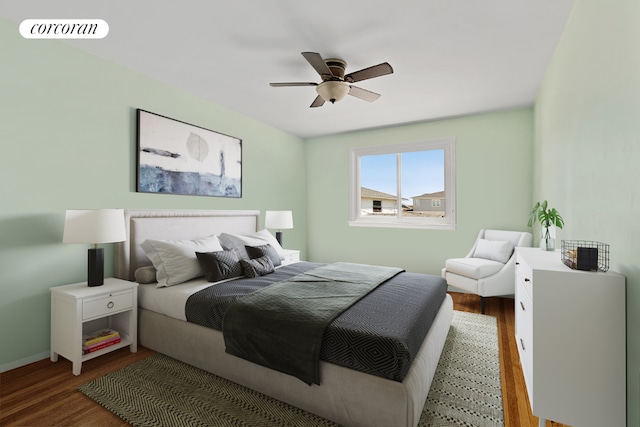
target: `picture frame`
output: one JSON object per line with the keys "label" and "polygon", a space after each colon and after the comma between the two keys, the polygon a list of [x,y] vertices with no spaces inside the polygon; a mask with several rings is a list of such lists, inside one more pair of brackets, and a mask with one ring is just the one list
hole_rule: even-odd
{"label": "picture frame", "polygon": [[137,109],[137,177],[136,188],[138,192],[238,198],[242,198],[242,140],[237,138],[157,114],[141,109]]}

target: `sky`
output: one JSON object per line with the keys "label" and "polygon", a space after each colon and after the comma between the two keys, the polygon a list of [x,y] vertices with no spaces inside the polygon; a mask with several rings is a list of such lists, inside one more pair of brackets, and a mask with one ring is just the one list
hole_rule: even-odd
{"label": "sky", "polygon": [[[444,190],[444,150],[427,150],[429,151],[407,152],[401,154],[402,184],[402,197],[406,199],[426,193],[431,193]],[[383,154],[379,155],[361,156],[361,186],[395,195],[397,194],[396,154]]]}

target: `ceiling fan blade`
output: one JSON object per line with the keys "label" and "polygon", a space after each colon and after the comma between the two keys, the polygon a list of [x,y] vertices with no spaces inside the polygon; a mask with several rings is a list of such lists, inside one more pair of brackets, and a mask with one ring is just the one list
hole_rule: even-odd
{"label": "ceiling fan blade", "polygon": [[331,77],[333,74],[330,69],[326,64],[320,54],[313,52],[302,52],[302,54],[309,63],[324,80],[325,76]]}
{"label": "ceiling fan blade", "polygon": [[344,81],[351,83],[373,78],[393,73],[393,69],[389,63],[385,62],[380,64],[357,71],[348,74],[344,76]]}
{"label": "ceiling fan blade", "polygon": [[319,84],[312,82],[283,82],[281,83],[270,83],[270,86],[275,87],[284,87],[303,86],[316,86]]}
{"label": "ceiling fan blade", "polygon": [[377,93],[370,91],[354,86],[350,86],[350,90],[349,90],[348,94],[364,100],[370,102],[377,100],[381,95]]}
{"label": "ceiling fan blade", "polygon": [[323,98],[318,95],[310,106],[311,108],[320,107],[323,105],[324,105],[325,101]]}

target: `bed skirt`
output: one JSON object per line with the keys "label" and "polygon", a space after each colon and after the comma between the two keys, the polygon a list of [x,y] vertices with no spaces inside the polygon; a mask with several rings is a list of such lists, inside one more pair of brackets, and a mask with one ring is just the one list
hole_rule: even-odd
{"label": "bed skirt", "polygon": [[451,297],[447,295],[433,323],[404,380],[400,382],[385,379],[322,361],[320,365],[321,386],[308,385],[296,378],[264,367],[226,353],[224,349],[224,339],[220,331],[168,317],[139,307],[139,341],[141,345],[260,392],[348,427],[386,427],[390,426],[415,427],[419,421],[452,319],[453,307]]}

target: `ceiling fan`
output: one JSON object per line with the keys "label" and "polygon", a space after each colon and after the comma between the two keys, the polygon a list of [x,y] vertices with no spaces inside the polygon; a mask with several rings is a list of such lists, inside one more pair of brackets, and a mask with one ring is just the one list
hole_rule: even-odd
{"label": "ceiling fan", "polygon": [[393,73],[393,69],[390,64],[386,62],[344,75],[347,64],[344,60],[332,58],[328,59],[323,59],[320,54],[313,52],[302,52],[303,56],[322,78],[322,82],[318,83],[312,82],[295,82],[269,83],[273,87],[310,86],[316,86],[316,90],[318,95],[310,107],[320,107],[327,101],[333,103],[342,99],[348,94],[367,101],[372,102],[379,98],[380,94],[351,85],[351,83],[357,82]]}

